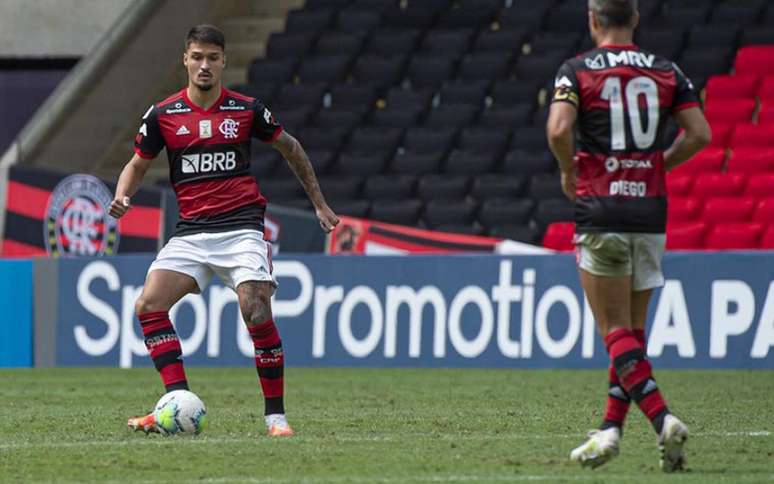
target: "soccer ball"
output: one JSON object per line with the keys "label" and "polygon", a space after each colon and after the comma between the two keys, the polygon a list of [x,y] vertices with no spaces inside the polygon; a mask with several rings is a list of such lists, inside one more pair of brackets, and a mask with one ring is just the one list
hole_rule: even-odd
{"label": "soccer ball", "polygon": [[196,435],[202,431],[206,424],[206,407],[199,397],[192,392],[185,390],[174,390],[162,396],[155,406],[154,413],[156,424],[161,433],[167,435],[185,434]]}

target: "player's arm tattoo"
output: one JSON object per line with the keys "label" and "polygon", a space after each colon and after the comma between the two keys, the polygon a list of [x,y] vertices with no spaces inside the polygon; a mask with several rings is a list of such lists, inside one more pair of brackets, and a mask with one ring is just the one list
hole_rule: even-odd
{"label": "player's arm tattoo", "polygon": [[324,205],[325,201],[312,166],[305,151],[297,139],[283,131],[273,145],[283,156],[287,161],[290,167],[302,185],[308,197],[315,207],[318,208]]}

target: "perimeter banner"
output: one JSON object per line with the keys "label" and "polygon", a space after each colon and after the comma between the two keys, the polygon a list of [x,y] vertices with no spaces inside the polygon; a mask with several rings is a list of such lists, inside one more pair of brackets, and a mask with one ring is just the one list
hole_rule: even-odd
{"label": "perimeter banner", "polygon": [[[279,257],[273,267],[280,284],[272,307],[283,338],[288,365],[313,366],[560,368],[604,368],[609,363],[587,302],[583,299],[572,255],[559,255],[506,257],[490,255],[440,256],[331,257],[310,255],[299,257]],[[705,254],[667,254],[665,262],[667,283],[663,289],[655,291],[649,314],[648,353],[659,368],[774,368],[774,253]],[[152,257],[125,256],[99,259],[64,259],[59,261],[56,321],[56,365],[150,366],[133,308]],[[251,365],[252,346],[239,316],[235,293],[216,282],[199,295],[189,295],[170,311],[178,330],[188,365]]]}

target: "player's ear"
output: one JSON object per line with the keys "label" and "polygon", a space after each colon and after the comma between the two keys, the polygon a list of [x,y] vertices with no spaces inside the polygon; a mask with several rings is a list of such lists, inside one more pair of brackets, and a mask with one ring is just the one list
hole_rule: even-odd
{"label": "player's ear", "polygon": [[636,29],[638,27],[640,19],[640,15],[638,10],[635,10],[632,20],[632,29]]}
{"label": "player's ear", "polygon": [[187,52],[184,52],[183,55],[183,65],[187,67],[188,57]]}

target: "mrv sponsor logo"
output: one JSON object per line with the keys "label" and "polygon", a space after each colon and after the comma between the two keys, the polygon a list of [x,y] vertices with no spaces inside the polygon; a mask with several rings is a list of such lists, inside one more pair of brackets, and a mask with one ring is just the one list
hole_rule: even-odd
{"label": "mrv sponsor logo", "polygon": [[[310,268],[300,261],[283,260],[274,262],[274,276],[297,290],[278,293],[273,304],[274,315],[292,335],[296,354],[306,354],[315,361],[343,353],[352,361],[367,358],[433,361],[446,358],[473,359],[485,353],[502,361],[543,357],[556,360],[572,356],[576,362],[604,355],[604,348],[595,344],[595,325],[588,303],[576,290],[559,283],[538,289],[542,273],[529,266],[518,269],[512,260],[502,260],[491,276],[481,277],[479,283],[445,291],[434,283],[415,287],[384,280],[347,287],[337,284],[317,284]],[[760,301],[748,283],[741,280],[715,280],[700,301],[708,306],[707,319],[693,320],[688,308],[683,282],[670,278],[655,301],[648,343],[649,356],[658,357],[668,351],[682,359],[701,358],[705,361],[730,357],[729,344],[739,351],[737,336],[744,336],[746,358],[765,359],[774,343],[774,281]],[[133,358],[148,355],[142,337],[134,326],[134,304],[143,287],[123,284],[119,273],[107,261],[94,261],[85,266],[76,279],[77,303],[99,323],[88,326],[76,323],[72,328],[75,343],[84,354],[102,356],[118,348],[120,367],[132,367]],[[254,357],[254,348],[240,320],[224,320],[224,309],[238,300],[228,287],[211,286],[205,295],[188,295],[169,312],[173,322],[181,308],[188,306],[186,324],[192,323],[193,331],[181,340],[184,353],[216,358],[237,351],[245,358]],[[120,297],[120,307],[115,307],[93,292],[93,288],[104,288]],[[222,325],[239,325],[234,341],[222,341]]]}
{"label": "mrv sponsor logo", "polygon": [[236,166],[236,153],[232,151],[222,153],[205,153],[185,155],[182,156],[182,173],[190,174],[199,173],[206,173],[220,171],[228,171],[233,170]]}

